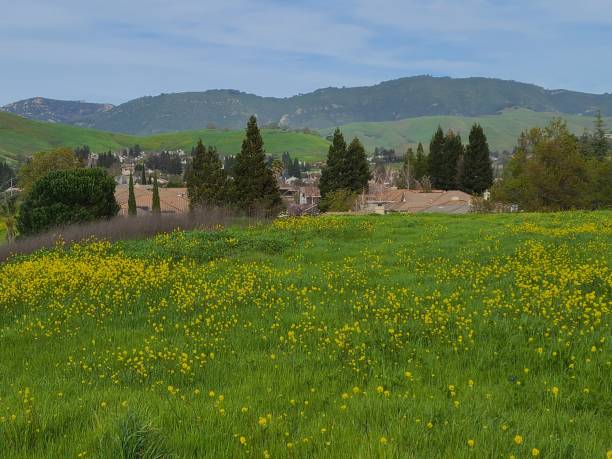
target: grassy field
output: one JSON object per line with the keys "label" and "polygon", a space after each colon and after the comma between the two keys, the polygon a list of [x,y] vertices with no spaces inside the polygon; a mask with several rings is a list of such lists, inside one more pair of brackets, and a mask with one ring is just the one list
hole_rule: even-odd
{"label": "grassy field", "polygon": [[[142,137],[106,132],[66,125],[33,121],[6,113],[0,112],[0,157],[14,162],[37,151],[49,150],[61,146],[74,147],[87,144],[95,152],[127,148],[137,143],[147,150],[182,149],[190,151],[200,137],[206,145],[216,145],[222,154],[234,154],[239,152],[245,131],[228,131],[207,129],[164,134]],[[291,152],[292,156],[308,161],[314,161],[326,156],[329,143],[323,138],[312,134],[263,129],[262,134],[267,152],[279,156],[285,151]]]}
{"label": "grassy field", "polygon": [[220,458],[316,457],[479,458],[489,457],[604,458],[612,448],[612,392],[610,338],[612,212],[580,213],[443,216],[432,215],[304,218],[283,220],[251,228],[161,235],[153,239],[115,244],[97,243],[35,255],[0,266],[0,411],[0,458],[98,457],[103,458],[203,457]]}
{"label": "grassy field", "polygon": [[[428,149],[429,141],[439,124],[445,131],[451,129],[461,134],[464,142],[468,141],[469,132],[473,123],[480,123],[483,127],[492,151],[512,151],[521,132],[527,129],[538,126],[543,127],[548,124],[553,117],[562,116],[566,121],[571,131],[578,135],[582,134],[585,127],[592,130],[594,118],[583,116],[536,112],[524,109],[505,110],[501,115],[491,115],[476,117],[442,116],[420,117],[389,122],[355,123],[341,127],[347,139],[357,136],[371,152],[376,147],[394,148],[403,152],[409,145],[413,146],[420,142]],[[330,135],[333,129],[327,129],[319,131],[325,136]],[[612,128],[612,118],[606,118],[607,126]]]}

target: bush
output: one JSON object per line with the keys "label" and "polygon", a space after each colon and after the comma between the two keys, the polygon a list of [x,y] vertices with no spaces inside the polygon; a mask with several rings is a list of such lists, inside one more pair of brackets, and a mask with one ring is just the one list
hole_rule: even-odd
{"label": "bush", "polygon": [[355,205],[358,195],[349,189],[338,189],[330,192],[322,199],[319,206],[321,210],[332,212],[342,212],[351,210]]}
{"label": "bush", "polygon": [[115,181],[101,169],[75,169],[52,172],[36,181],[21,207],[17,220],[17,229],[21,235],[31,235],[48,229],[70,224],[79,223],[115,216],[119,212],[119,207],[114,197]]}

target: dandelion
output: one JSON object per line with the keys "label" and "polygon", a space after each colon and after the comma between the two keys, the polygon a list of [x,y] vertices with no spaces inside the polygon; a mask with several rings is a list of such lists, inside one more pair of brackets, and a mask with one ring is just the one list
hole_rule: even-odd
{"label": "dandelion", "polygon": [[244,436],[240,436],[239,441],[241,445],[246,445],[247,441],[247,438]]}
{"label": "dandelion", "polygon": [[517,445],[521,445],[523,442],[523,438],[522,436],[517,434],[514,438],[514,443]]}
{"label": "dandelion", "polygon": [[475,445],[476,443],[474,439],[468,439],[467,441],[467,445],[471,448],[475,447]]}
{"label": "dandelion", "polygon": [[386,445],[388,443],[388,439],[384,436],[381,436],[379,440],[379,443],[382,445]]}
{"label": "dandelion", "polygon": [[533,448],[531,451],[531,455],[534,457],[536,457],[540,455],[540,450],[536,448]]}

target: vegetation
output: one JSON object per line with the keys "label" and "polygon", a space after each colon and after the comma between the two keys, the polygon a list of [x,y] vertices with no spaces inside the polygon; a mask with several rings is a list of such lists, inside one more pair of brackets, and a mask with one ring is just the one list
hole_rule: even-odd
{"label": "vegetation", "polygon": [[610,420],[610,272],[611,212],[445,216],[428,215],[282,219],[268,225],[214,232],[176,232],[151,239],[114,244],[100,242],[49,251],[0,265],[0,371],[11,379],[0,387],[0,456],[14,459],[34,457],[369,457],[528,457],[603,458],[612,443]]}
{"label": "vegetation", "polygon": [[200,139],[197,144],[192,153],[192,158],[186,173],[186,181],[191,210],[197,207],[210,207],[221,206],[228,203],[232,199],[230,185],[228,178],[216,151],[213,147],[206,148]]}
{"label": "vegetation", "polygon": [[51,172],[77,169],[83,167],[81,160],[75,155],[74,151],[68,148],[59,148],[49,152],[41,152],[34,154],[32,158],[20,168],[18,173],[19,185],[27,194],[32,188],[36,182]]}
{"label": "vegetation", "polygon": [[0,161],[0,192],[2,192],[8,188],[9,188],[11,184],[11,180],[15,178],[15,170],[7,163],[3,161]]}
{"label": "vegetation", "polygon": [[152,201],[151,207],[151,211],[154,215],[161,214],[161,206],[159,192],[159,187],[158,183],[157,174],[154,174],[153,180]]}
{"label": "vegetation", "polygon": [[487,139],[481,126],[479,125],[474,125],[469,136],[469,143],[466,148],[459,174],[459,188],[467,192],[474,194],[480,194],[489,189],[493,183],[493,173],[488,144]]}
{"label": "vegetation", "polygon": [[131,172],[129,177],[128,194],[128,216],[137,216],[137,207],[135,195],[133,176]]}
{"label": "vegetation", "polygon": [[535,128],[523,133],[519,140],[519,144],[510,162],[504,170],[503,179],[494,186],[493,198],[498,201],[517,204],[524,210],[552,210],[604,208],[612,207],[612,162],[607,158],[593,157],[581,150],[578,138],[569,132],[566,125],[561,119],[557,119],[544,129]]}
{"label": "vegetation", "polygon": [[81,169],[59,170],[48,173],[36,181],[20,207],[17,220],[17,228],[20,234],[26,236],[60,226],[111,217],[117,214],[119,207],[114,197],[115,183],[101,168]]}
{"label": "vegetation", "polygon": [[234,202],[238,208],[250,213],[257,210],[261,210],[272,213],[278,211],[282,205],[279,189],[275,178],[271,170],[266,163],[264,144],[255,117],[251,116],[248,122],[245,135],[240,153],[236,157],[233,173],[233,184]]}

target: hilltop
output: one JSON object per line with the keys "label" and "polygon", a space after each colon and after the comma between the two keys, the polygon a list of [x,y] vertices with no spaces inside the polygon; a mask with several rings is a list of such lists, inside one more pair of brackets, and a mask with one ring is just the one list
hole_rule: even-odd
{"label": "hilltop", "polygon": [[[168,94],[138,98],[108,109],[100,110],[67,122],[108,131],[142,135],[173,131],[200,129],[212,124],[221,128],[240,129],[251,114],[257,114],[261,126],[272,123],[290,127],[320,129],[360,122],[385,122],[425,116],[462,116],[471,117],[497,114],[508,108],[519,107],[538,112],[554,112],[579,115],[593,115],[600,109],[604,115],[612,115],[612,94],[599,95],[565,90],[548,90],[532,84],[489,78],[459,78],[416,76],[387,81],[371,86],[344,88],[325,88],[287,98],[264,97],[235,90],[226,89]],[[13,109],[13,113],[29,117],[31,112]]]}
{"label": "hilltop", "polygon": [[11,113],[30,119],[57,123],[76,124],[78,125],[82,120],[94,115],[108,111],[115,107],[111,104],[101,104],[78,101],[68,101],[51,99],[39,97],[23,100],[0,107],[0,111]]}
{"label": "hilltop", "polygon": [[[221,154],[236,154],[240,149],[244,134],[243,130],[204,129],[146,136],[136,136],[107,132],[67,125],[30,120],[6,113],[0,113],[0,157],[15,162],[37,151],[49,150],[61,146],[73,147],[88,144],[93,152],[122,149],[138,144],[145,150],[167,150],[184,149],[188,152],[200,137],[206,144],[216,146]],[[294,157],[309,161],[313,161],[325,157],[329,142],[315,134],[267,129],[262,131],[267,153],[280,156],[284,151],[290,151]]]}

